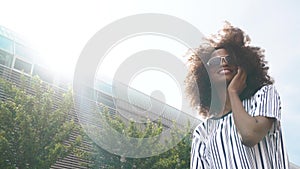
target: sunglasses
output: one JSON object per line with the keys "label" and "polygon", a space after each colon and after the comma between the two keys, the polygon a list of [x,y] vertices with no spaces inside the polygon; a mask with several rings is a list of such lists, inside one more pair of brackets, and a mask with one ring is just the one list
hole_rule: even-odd
{"label": "sunglasses", "polygon": [[228,56],[220,57],[218,56],[210,58],[207,63],[208,66],[212,67],[221,65],[223,62],[223,61],[227,63],[227,64],[234,65],[235,65],[235,63],[231,56],[227,55]]}

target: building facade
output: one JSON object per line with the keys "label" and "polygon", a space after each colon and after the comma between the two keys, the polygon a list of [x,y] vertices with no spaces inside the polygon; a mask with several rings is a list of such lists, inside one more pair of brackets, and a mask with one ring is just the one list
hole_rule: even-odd
{"label": "building facade", "polygon": [[[80,100],[83,97],[85,98],[84,106],[78,107],[75,99],[75,105],[71,115],[75,117],[77,123],[93,125],[100,125],[98,124],[93,124],[93,115],[86,105],[97,105],[99,109],[107,108],[111,115],[120,114],[127,117],[124,120],[132,119],[143,120],[149,119],[154,122],[159,116],[165,129],[171,128],[175,120],[181,128],[189,121],[193,124],[197,124],[201,121],[177,109],[163,103],[121,83],[116,86],[114,86],[104,81],[98,80],[93,88],[88,88],[89,92],[86,93],[93,93],[87,97],[85,96],[79,96]],[[23,76],[30,78],[37,75],[44,82],[52,87],[57,95],[57,102],[60,102],[62,94],[67,91],[72,84],[70,80],[66,82],[65,77],[60,77],[54,74],[39,62],[41,56],[32,49],[30,47],[26,42],[21,39],[13,32],[3,27],[0,27],[0,77],[9,81],[17,84],[21,83],[20,77]],[[88,162],[78,158],[74,155],[70,154],[65,158],[58,161],[51,168],[55,169],[70,168],[85,168],[80,164]],[[124,93],[114,94],[114,88],[118,88],[118,90],[128,90],[128,95],[130,95],[130,101]],[[0,89],[0,98],[6,98],[3,94]]]}

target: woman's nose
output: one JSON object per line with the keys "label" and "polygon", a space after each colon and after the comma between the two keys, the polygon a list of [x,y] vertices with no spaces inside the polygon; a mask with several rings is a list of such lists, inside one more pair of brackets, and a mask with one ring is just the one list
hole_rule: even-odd
{"label": "woman's nose", "polygon": [[219,64],[223,65],[227,65],[228,63],[225,58],[226,57],[221,57],[221,63]]}

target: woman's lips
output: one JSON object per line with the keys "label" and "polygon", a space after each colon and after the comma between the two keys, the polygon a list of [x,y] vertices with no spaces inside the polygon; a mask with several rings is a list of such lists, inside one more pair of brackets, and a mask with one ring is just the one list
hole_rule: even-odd
{"label": "woman's lips", "polygon": [[226,69],[222,69],[218,71],[218,74],[227,75],[225,74],[230,74],[233,72],[231,71],[233,70],[229,69],[224,68]]}

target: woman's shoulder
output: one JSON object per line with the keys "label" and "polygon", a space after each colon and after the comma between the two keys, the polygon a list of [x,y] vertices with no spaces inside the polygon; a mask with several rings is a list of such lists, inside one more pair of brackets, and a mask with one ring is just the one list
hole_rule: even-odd
{"label": "woman's shoulder", "polygon": [[207,120],[205,120],[203,121],[196,126],[194,130],[196,130],[194,131],[198,130],[196,131],[205,130],[206,126],[206,124]]}
{"label": "woman's shoulder", "polygon": [[207,128],[207,119],[203,121],[196,126],[194,130],[194,135],[203,135],[201,136],[205,135]]}
{"label": "woman's shoulder", "polygon": [[281,100],[279,95],[274,85],[266,85],[262,87],[261,87],[254,95],[250,101],[251,102],[245,102],[246,108],[247,106],[247,111],[253,116],[263,116],[275,118],[279,120],[280,122],[281,116]]}
{"label": "woman's shoulder", "polygon": [[195,127],[194,131],[194,135],[198,135],[205,136],[213,130],[214,130],[216,126],[220,121],[215,119],[209,118],[208,118],[204,120],[199,124]]}
{"label": "woman's shoulder", "polygon": [[274,84],[266,84],[268,85],[264,85],[257,91],[263,91],[272,90],[276,90],[276,88]]}
{"label": "woman's shoulder", "polygon": [[255,97],[260,97],[267,94],[273,94],[278,95],[278,92],[274,84],[267,84],[269,85],[265,85],[263,86],[255,92],[254,97],[257,98]]}

